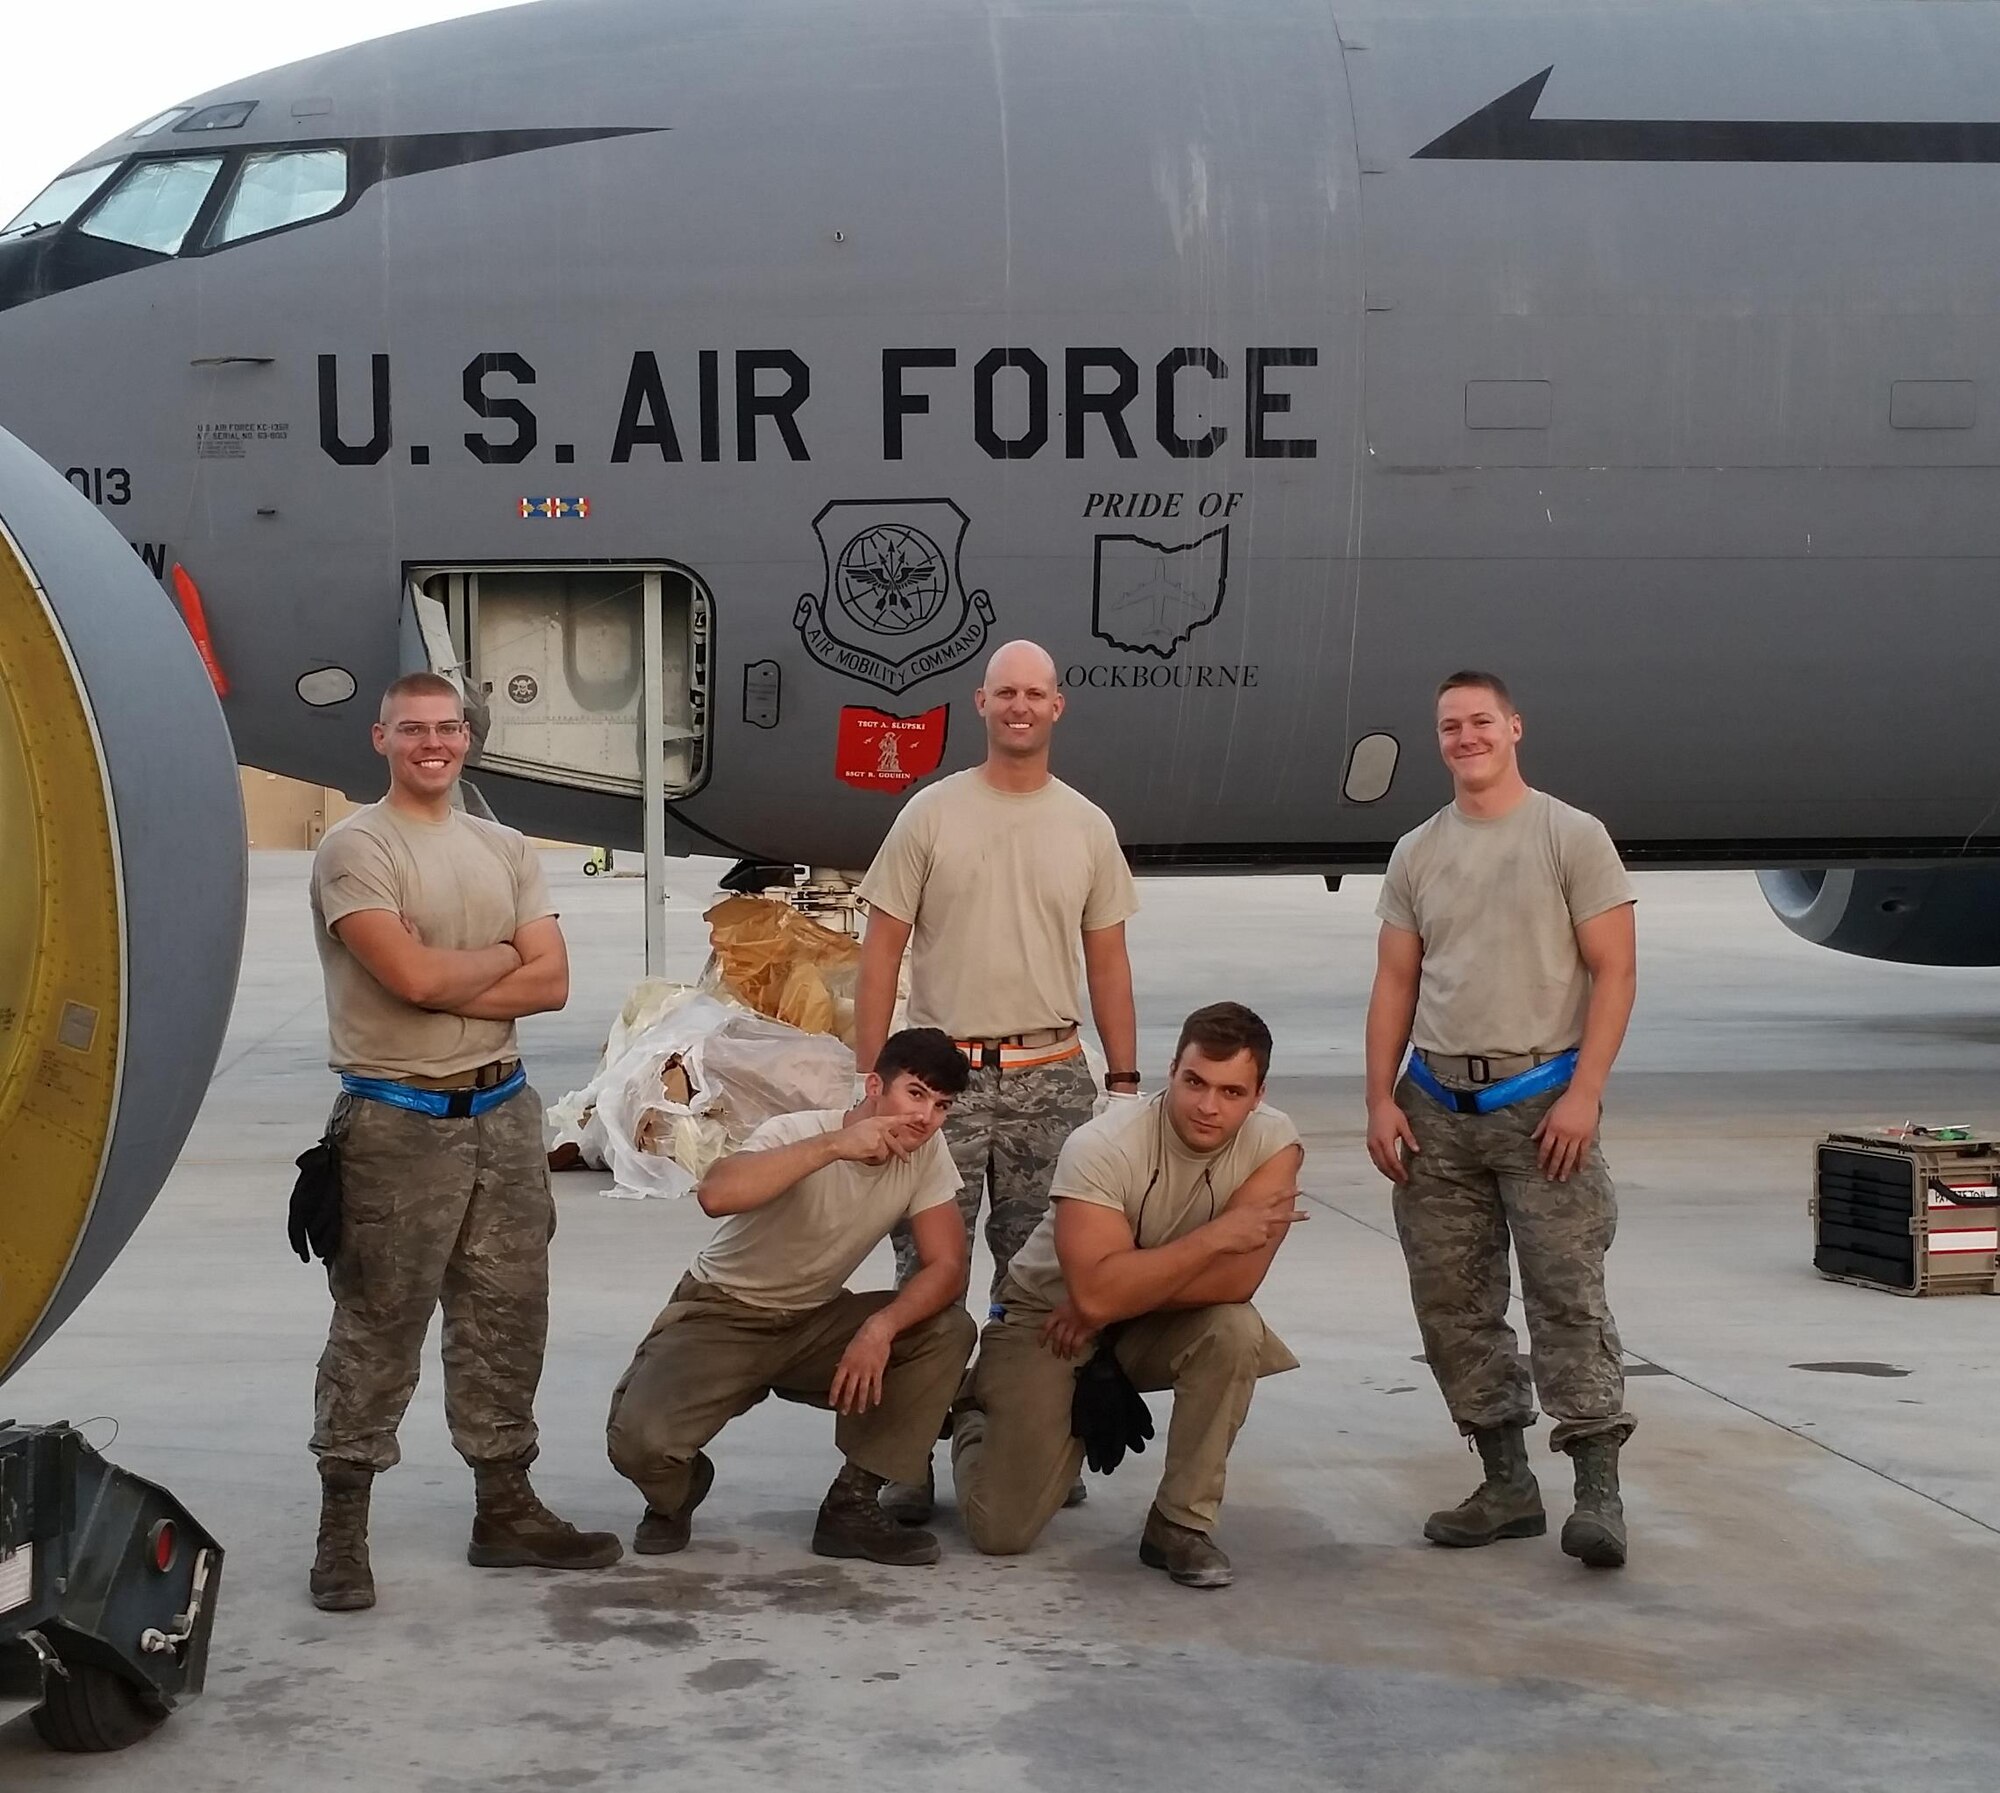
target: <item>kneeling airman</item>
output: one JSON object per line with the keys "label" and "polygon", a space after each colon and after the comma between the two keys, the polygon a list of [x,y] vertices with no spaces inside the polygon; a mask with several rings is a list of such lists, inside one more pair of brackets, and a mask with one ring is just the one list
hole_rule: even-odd
{"label": "kneeling airman", "polygon": [[1061,1506],[1087,1452],[1074,1427],[1081,1363],[1095,1382],[1122,1374],[1133,1390],[1174,1392],[1163,1474],[1140,1541],[1140,1559],[1184,1585],[1213,1589],[1234,1579],[1229,1559],[1214,1541],[1229,1452],[1260,1377],[1298,1367],[1251,1303],[1292,1224],[1305,1216],[1296,1205],[1302,1148],[1291,1120],[1261,1103],[1272,1043],[1266,1024],[1240,1004],[1220,1003],[1197,1011],[1184,1023],[1167,1090],[1149,1100],[1125,1100],[1075,1131],[1062,1149],[1051,1187],[1051,1211],[1012,1260],[953,1429],[954,1478],[968,1533],[981,1552],[1010,1555],[1029,1549]]}

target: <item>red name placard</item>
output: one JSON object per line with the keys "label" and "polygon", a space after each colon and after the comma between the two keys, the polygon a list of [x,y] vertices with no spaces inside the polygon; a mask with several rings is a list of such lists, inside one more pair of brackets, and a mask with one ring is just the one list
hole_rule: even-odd
{"label": "red name placard", "polygon": [[938,768],[945,747],[949,707],[944,705],[915,716],[899,717],[870,707],[846,706],[840,712],[835,770],[841,780],[862,789],[897,791]]}

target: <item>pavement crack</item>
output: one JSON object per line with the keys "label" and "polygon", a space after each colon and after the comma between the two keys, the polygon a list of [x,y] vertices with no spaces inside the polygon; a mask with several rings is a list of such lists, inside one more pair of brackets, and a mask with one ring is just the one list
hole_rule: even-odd
{"label": "pavement crack", "polygon": [[1788,1424],[1743,1401],[1656,1360],[1643,1359],[1667,1375],[1704,1394],[1721,1401],[1744,1414],[1775,1427],[1793,1437],[1964,1520],[1993,1535],[2000,1536],[2000,1526],[1993,1523],[1797,1427]]}
{"label": "pavement crack", "polygon": [[[1647,1370],[1679,1380],[1687,1386],[1787,1434],[1966,1521],[1995,1536],[2000,1536],[2000,1526],[1838,1447],[1722,1391],[1701,1382],[1683,1372],[1628,1348],[1628,1355]],[[1302,1191],[1304,1200],[1380,1237],[1396,1241],[1396,1234],[1320,1195]],[[1510,1300],[1518,1298],[1518,1290],[1510,1290]]]}
{"label": "pavement crack", "polygon": [[1303,1200],[1337,1215],[1377,1236],[1397,1242],[1397,1236],[1393,1230],[1382,1227],[1352,1212],[1326,1197],[1308,1192],[1301,1192]]}
{"label": "pavement crack", "polygon": [[239,1050],[218,1065],[210,1081],[211,1088],[250,1056],[287,1032],[298,1019],[321,1004],[322,999],[317,995],[308,999],[286,1015],[283,1020],[255,1038],[245,1042]]}

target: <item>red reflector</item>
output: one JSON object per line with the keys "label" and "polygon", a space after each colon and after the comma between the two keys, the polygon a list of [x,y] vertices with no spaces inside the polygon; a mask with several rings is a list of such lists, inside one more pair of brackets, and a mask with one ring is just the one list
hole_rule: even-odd
{"label": "red reflector", "polygon": [[158,1572],[165,1573],[173,1564],[177,1551],[178,1540],[176,1528],[172,1521],[163,1519],[156,1523],[151,1532],[151,1549],[153,1565]]}

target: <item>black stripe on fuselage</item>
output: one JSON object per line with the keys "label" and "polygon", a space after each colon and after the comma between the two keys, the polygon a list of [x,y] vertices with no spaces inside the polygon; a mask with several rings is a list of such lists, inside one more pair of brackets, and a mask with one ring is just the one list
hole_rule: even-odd
{"label": "black stripe on fuselage", "polygon": [[1881,164],[2000,164],[2000,122],[1690,120],[1537,118],[1534,114],[1552,66],[1475,112],[1419,150],[1413,159],[1698,163]]}

